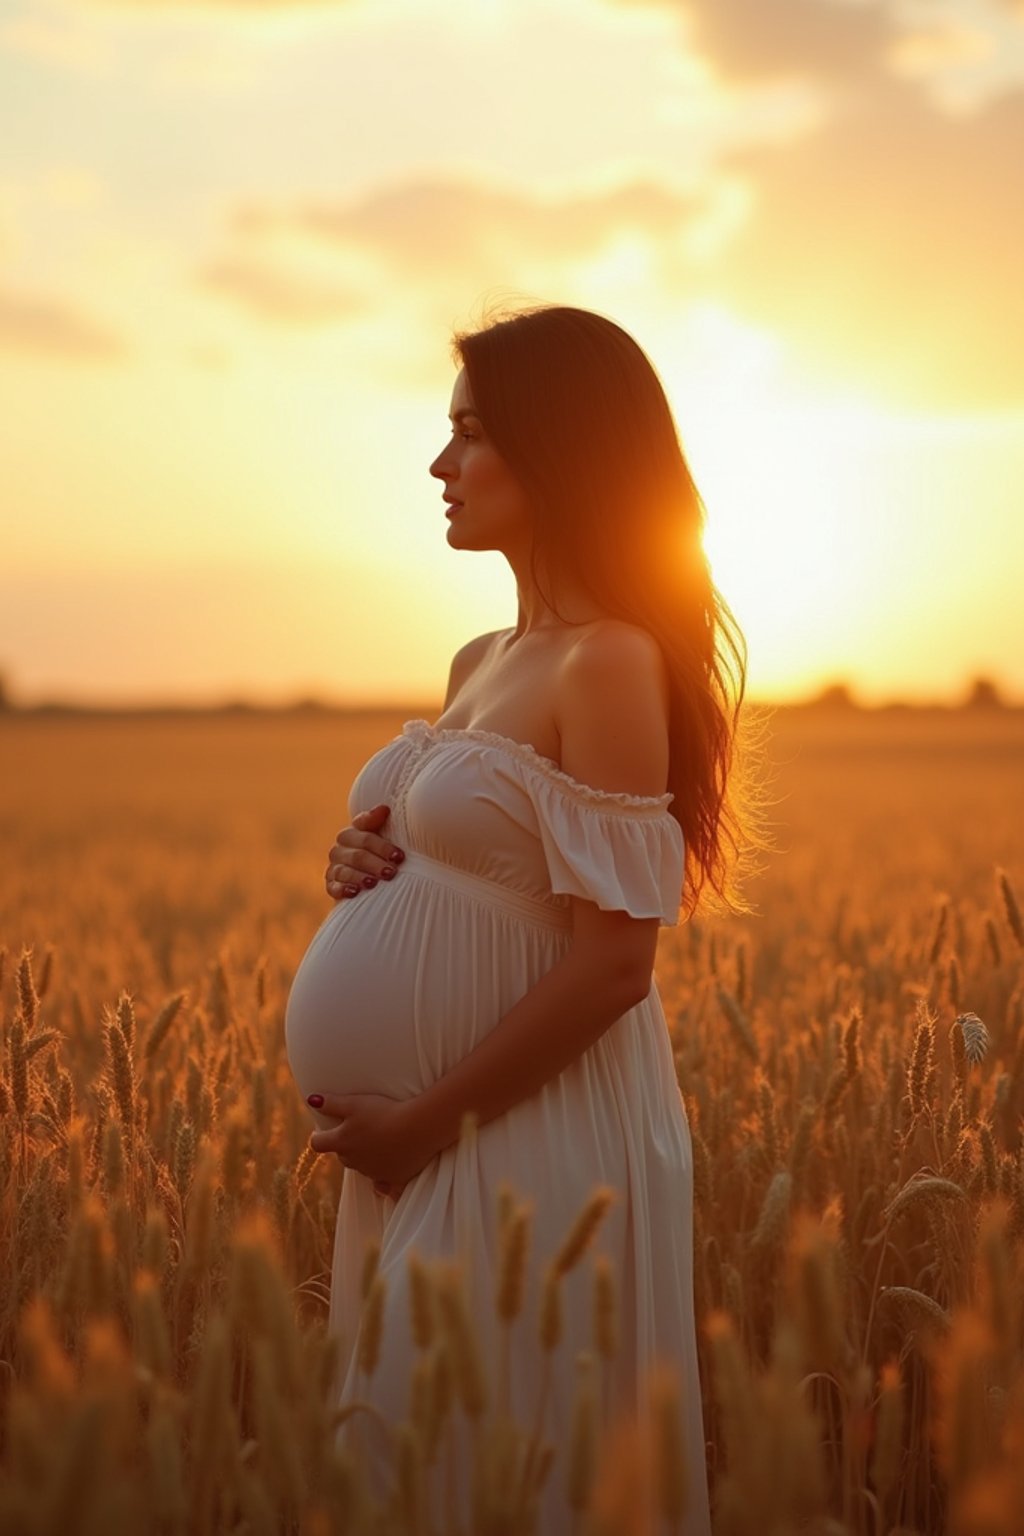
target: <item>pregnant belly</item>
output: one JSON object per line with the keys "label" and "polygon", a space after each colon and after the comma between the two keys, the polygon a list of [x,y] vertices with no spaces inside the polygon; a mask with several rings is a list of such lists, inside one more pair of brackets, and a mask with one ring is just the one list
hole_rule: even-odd
{"label": "pregnant belly", "polygon": [[[446,1073],[471,1050],[568,947],[569,933],[522,920],[520,912],[506,900],[480,899],[480,882],[428,861],[418,870],[410,857],[399,879],[339,904],[328,914],[313,938],[294,976],[285,1014],[286,1051],[294,1078],[303,1100],[311,1093],[379,1093],[398,1099],[412,1098]],[[323,1127],[337,1123],[310,1110]]]}
{"label": "pregnant belly", "polygon": [[[416,1010],[418,935],[409,929],[415,913],[396,911],[396,904],[381,898],[393,893],[373,892],[338,904],[318,929],[294,976],[285,1014],[285,1041],[290,1068],[303,1099],[310,1093],[382,1093],[397,1098],[410,1097],[424,1087],[418,1056]],[[316,1116],[326,1126],[336,1122]]]}

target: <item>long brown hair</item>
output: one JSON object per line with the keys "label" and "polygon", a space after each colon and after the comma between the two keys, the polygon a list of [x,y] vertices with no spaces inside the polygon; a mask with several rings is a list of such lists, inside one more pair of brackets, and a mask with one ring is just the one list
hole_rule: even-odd
{"label": "long brown hair", "polygon": [[[754,910],[739,897],[739,876],[753,849],[767,847],[758,818],[758,786],[737,761],[736,742],[746,682],[747,645],[738,624],[712,579],[702,543],[706,512],[687,463],[664,389],[647,355],[626,331],[600,314],[568,306],[540,305],[503,312],[476,330],[453,333],[452,358],[465,367],[476,408],[492,442],[529,495],[535,523],[530,572],[554,612],[559,611],[541,583],[543,576],[569,570],[607,614],[646,628],[662,648],[670,678],[670,808],[683,832],[686,864],[681,903],[686,917],[696,912],[704,886],[712,888],[701,906],[737,913]],[[749,734],[747,771],[757,743]]]}

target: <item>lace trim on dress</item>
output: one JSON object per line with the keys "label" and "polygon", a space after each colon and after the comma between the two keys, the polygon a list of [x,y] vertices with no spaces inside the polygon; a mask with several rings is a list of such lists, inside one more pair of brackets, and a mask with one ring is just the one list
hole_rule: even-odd
{"label": "lace trim on dress", "polygon": [[481,728],[434,727],[422,717],[404,722],[402,735],[427,740],[462,739],[480,742],[515,758],[545,778],[560,786],[578,800],[604,810],[621,809],[660,815],[665,813],[674,798],[672,791],[655,796],[636,795],[628,792],[603,790],[583,783],[562,770],[553,760],[542,754],[530,744]]}

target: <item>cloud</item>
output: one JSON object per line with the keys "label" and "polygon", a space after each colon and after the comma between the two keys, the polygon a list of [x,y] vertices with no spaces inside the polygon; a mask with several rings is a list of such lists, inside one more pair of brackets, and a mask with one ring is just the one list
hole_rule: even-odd
{"label": "cloud", "polygon": [[633,230],[659,240],[674,235],[682,221],[706,210],[707,194],[680,193],[651,179],[595,194],[555,199],[451,181],[432,180],[410,181],[367,196],[351,206],[309,205],[298,207],[293,216],[295,228],[328,241],[350,242],[388,258],[395,266],[420,275],[426,262],[447,270],[497,270],[521,257],[542,254],[553,260],[587,257],[617,232]]}
{"label": "cloud", "polygon": [[1024,247],[1024,210],[1017,151],[1024,138],[1024,91],[1006,73],[967,109],[946,110],[940,89],[961,71],[988,67],[993,27],[1017,25],[973,0],[968,24],[967,0],[947,0],[930,11],[873,0],[717,0],[689,5],[681,47],[699,50],[738,116],[771,81],[800,81],[815,92],[821,108],[785,138],[721,139],[712,168],[686,182],[655,170],[615,186],[548,197],[524,187],[425,174],[371,189],[358,197],[242,205],[228,223],[226,251],[200,275],[203,283],[278,324],[312,327],[401,311],[403,327],[464,310],[467,297],[501,284],[543,296],[587,291],[590,274],[625,250],[621,268],[678,312],[711,303],[761,334],[780,337],[795,368],[813,386],[851,388],[911,409],[996,408],[1024,401],[1024,317],[1018,296],[1019,253]]}
{"label": "cloud", "polygon": [[[429,295],[458,295],[536,270],[540,263],[554,277],[558,269],[589,260],[625,231],[642,236],[653,249],[668,247],[719,213],[715,187],[686,190],[658,184],[654,178],[601,192],[557,199],[462,181],[428,178],[407,180],[350,200],[307,202],[285,207],[252,204],[239,208],[230,220],[228,235],[233,253],[203,269],[201,280],[278,319],[306,325],[386,302],[396,282]],[[350,286],[344,291],[325,289],[326,298],[318,301],[315,283],[300,272],[311,263],[343,275]]]}
{"label": "cloud", "polygon": [[0,348],[30,352],[75,360],[107,362],[118,361],[127,354],[128,348],[123,338],[104,323],[81,312],[72,304],[57,298],[33,295],[0,289]]}
{"label": "cloud", "polygon": [[1020,263],[1024,242],[1024,203],[1019,190],[1019,145],[1024,142],[1024,99],[1005,99],[960,122],[930,112],[894,91],[874,96],[870,111],[850,113],[777,160],[759,159],[755,170],[760,201],[741,237],[722,257],[721,281],[747,316],[761,324],[777,325],[799,340],[806,354],[841,359],[845,375],[880,384],[895,397],[951,406],[959,402],[994,406],[1024,401],[1024,316],[1019,300]]}
{"label": "cloud", "polygon": [[213,292],[227,297],[259,317],[276,323],[300,327],[319,327],[352,317],[364,307],[359,297],[335,285],[325,284],[276,268],[257,254],[245,254],[208,263],[197,272],[197,284]]}
{"label": "cloud", "polygon": [[[1024,196],[1019,168],[1024,134],[1024,79],[1010,73],[1009,52],[988,46],[1017,25],[980,4],[954,0],[929,12],[859,0],[779,0],[760,7],[743,0],[706,0],[689,6],[690,40],[716,74],[731,82],[799,76],[826,89],[827,110],[783,147],[766,142],[724,149],[716,163],[745,180],[751,191],[746,218],[717,252],[708,293],[753,325],[780,333],[803,369],[911,405],[945,408],[1017,405],[1024,402],[1024,310],[1019,301],[1020,258],[1024,245]],[[955,110],[948,104],[960,70],[974,71]],[[691,274],[679,273],[679,296],[692,291]],[[1018,68],[1024,69],[1024,34],[1018,34]]]}
{"label": "cloud", "polygon": [[875,0],[774,0],[761,5],[755,0],[699,0],[683,7],[689,26],[689,41],[694,49],[713,63],[722,77],[731,82],[761,80],[782,75],[805,74],[847,81],[872,72],[891,33],[892,22],[884,7]]}
{"label": "cloud", "polygon": [[487,299],[511,302],[545,301],[585,291],[597,264],[626,264],[661,287],[656,270],[698,260],[686,246],[711,250],[722,235],[715,225],[732,217],[716,183],[688,186],[660,185],[653,176],[618,187],[558,197],[462,180],[433,177],[407,179],[348,199],[240,205],[228,222],[224,254],[199,272],[200,283],[230,297],[260,319],[307,330],[347,322],[345,341],[347,363],[385,388],[435,389],[448,364],[437,343],[439,333],[474,320],[466,308]]}
{"label": "cloud", "polygon": [[[1024,86],[1024,42],[1020,29],[1024,0],[770,0],[769,5],[743,0],[643,0],[647,4],[681,14],[687,48],[709,63],[723,84],[752,84],[797,76],[848,88],[866,85],[887,71],[924,76],[987,59],[993,94],[1008,79]],[[635,0],[604,0],[612,6],[634,5]],[[998,54],[1017,56],[1003,68]]]}
{"label": "cloud", "polygon": [[[673,305],[713,300],[756,329],[783,337],[795,363],[813,377],[913,406],[997,405],[1021,401],[1024,389],[1018,358],[1024,354],[1024,319],[1017,299],[1020,249],[1024,248],[1024,201],[1011,190],[1017,183],[1015,145],[1024,141],[1024,99],[995,102],[965,121],[940,114],[891,78],[865,99],[848,98],[818,130],[785,147],[751,146],[727,152],[723,167],[754,193],[708,262],[694,256],[695,234],[707,222],[721,190],[713,178],[689,192],[650,180],[560,201],[438,178],[408,181],[347,202],[243,207],[231,223],[238,254],[207,269],[205,280],[265,316],[293,325],[322,325],[389,305],[396,286],[419,294],[425,315],[500,283],[569,292],[577,272],[624,235],[635,236],[650,253],[650,271]],[[350,279],[345,289],[317,288],[298,273],[298,252],[311,249]],[[264,266],[264,248],[277,247],[283,269],[273,274]],[[373,277],[358,281],[359,263]]]}
{"label": "cloud", "polygon": [[968,64],[991,57],[995,45],[992,36],[981,29],[956,22],[950,19],[928,30],[907,33],[889,46],[885,54],[886,63],[893,72],[913,78],[926,78],[958,65]]}

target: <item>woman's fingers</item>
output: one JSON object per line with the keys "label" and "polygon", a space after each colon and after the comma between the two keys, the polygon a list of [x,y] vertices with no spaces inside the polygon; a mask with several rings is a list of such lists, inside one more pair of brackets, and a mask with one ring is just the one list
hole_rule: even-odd
{"label": "woman's fingers", "polygon": [[[358,813],[353,819],[352,826],[361,830],[376,831],[390,813],[390,806],[386,803],[382,803],[366,811]],[[337,840],[340,844],[350,828],[345,828],[337,834]]]}
{"label": "woman's fingers", "polygon": [[325,884],[328,894],[335,898],[340,899],[357,895],[364,888],[361,883],[362,877],[352,873],[344,866],[329,866],[325,878]]}
{"label": "woman's fingers", "polygon": [[[350,826],[365,830],[372,829],[384,819],[380,812],[390,809],[385,805],[381,804],[367,811],[358,812]],[[337,839],[340,843],[350,828],[345,828],[337,834]]]}
{"label": "woman's fingers", "polygon": [[[349,1108],[346,1096],[326,1093],[311,1093],[307,1098],[307,1102],[312,1108],[325,1115],[341,1120]],[[330,1131],[316,1134],[333,1134],[333,1127]]]}
{"label": "woman's fingers", "polygon": [[338,1144],[340,1127],[329,1130],[317,1130],[310,1133],[309,1144],[312,1150],[318,1153],[336,1152],[340,1157],[341,1153]]}
{"label": "woman's fingers", "polygon": [[381,825],[390,813],[388,804],[381,804],[369,811],[360,813],[354,818],[352,826],[339,832],[337,840],[329,851],[325,882],[328,893],[337,898],[350,897],[375,886],[379,880],[391,881],[395,876],[405,853],[390,840],[380,836],[373,828]]}

